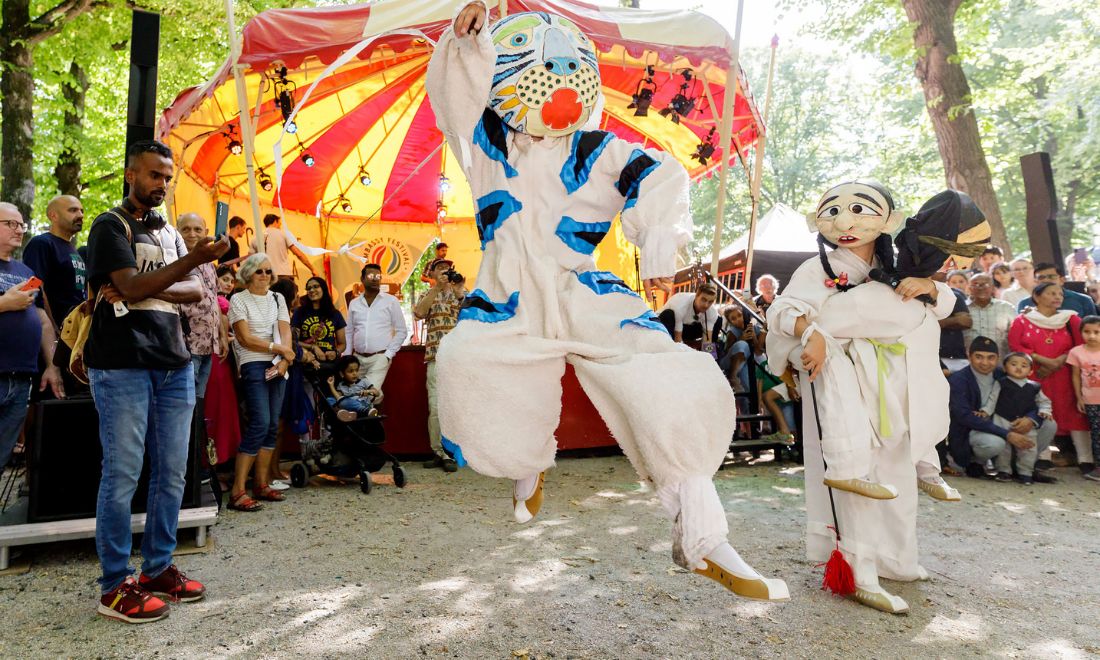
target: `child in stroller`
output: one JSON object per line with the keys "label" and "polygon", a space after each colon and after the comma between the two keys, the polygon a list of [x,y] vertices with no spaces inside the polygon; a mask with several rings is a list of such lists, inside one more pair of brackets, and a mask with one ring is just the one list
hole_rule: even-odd
{"label": "child in stroller", "polygon": [[363,417],[376,417],[379,413],[375,405],[381,398],[381,392],[364,378],[359,378],[360,366],[356,357],[352,355],[341,356],[336,363],[336,376],[328,376],[327,381],[329,391],[331,395],[328,400],[336,408],[338,420],[345,422],[351,422]]}

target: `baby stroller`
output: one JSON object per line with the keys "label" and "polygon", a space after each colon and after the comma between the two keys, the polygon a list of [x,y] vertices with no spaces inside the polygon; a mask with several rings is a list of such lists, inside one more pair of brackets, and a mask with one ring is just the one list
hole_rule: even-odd
{"label": "baby stroller", "polygon": [[385,438],[383,423],[384,415],[362,418],[348,423],[338,419],[335,406],[323,395],[326,391],[323,374],[307,371],[306,376],[313,388],[316,408],[319,412],[319,438],[303,439],[301,443],[302,460],[291,467],[291,485],[304,488],[311,476],[320,475],[341,478],[359,476],[361,491],[368,495],[372,488],[370,474],[381,470],[387,463],[391,463],[394,483],[398,488],[403,488],[406,482],[405,474],[397,459],[382,448]]}

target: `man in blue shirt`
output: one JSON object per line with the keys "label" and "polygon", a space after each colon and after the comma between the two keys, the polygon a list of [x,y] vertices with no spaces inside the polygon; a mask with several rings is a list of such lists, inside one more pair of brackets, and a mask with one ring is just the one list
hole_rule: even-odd
{"label": "man in blue shirt", "polygon": [[56,328],[61,326],[66,316],[86,299],[86,278],[85,265],[72,242],[74,236],[81,231],[85,212],[79,199],[68,195],[59,195],[49,202],[46,213],[50,221],[49,231],[33,237],[24,248],[23,260],[43,282],[43,290]]}
{"label": "man in blue shirt", "polygon": [[44,311],[42,299],[37,287],[27,287],[28,281],[35,274],[27,266],[12,258],[15,250],[21,246],[23,236],[27,228],[17,207],[0,201],[0,336],[4,337],[4,342],[0,348],[0,469],[7,465],[26,418],[30,391],[38,371],[38,357],[40,350],[48,364],[40,383],[40,389],[50,386],[56,396],[63,399],[64,393],[58,368],[51,364],[56,337],[53,325]]}
{"label": "man in blue shirt", "polygon": [[[1088,295],[1076,292],[1065,287],[1065,277],[1061,268],[1055,264],[1048,262],[1041,262],[1034,267],[1034,277],[1036,286],[1044,282],[1053,282],[1062,286],[1064,294],[1064,300],[1060,308],[1062,310],[1074,310],[1080,318],[1098,314],[1096,306]],[[1036,306],[1031,296],[1020,301],[1016,310],[1021,313],[1025,308]]]}

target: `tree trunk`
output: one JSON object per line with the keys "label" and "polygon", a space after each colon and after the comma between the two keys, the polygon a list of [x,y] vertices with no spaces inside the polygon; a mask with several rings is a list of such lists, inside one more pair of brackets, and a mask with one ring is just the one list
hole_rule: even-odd
{"label": "tree trunk", "polygon": [[64,148],[60,154],[54,171],[59,193],[79,198],[82,192],[80,179],[81,171],[80,147],[83,137],[83,124],[85,109],[85,95],[89,84],[87,76],[80,64],[74,60],[69,68],[70,78],[62,85],[62,94],[68,105],[64,113]]}
{"label": "tree trunk", "polygon": [[0,79],[0,95],[3,103],[0,156],[0,176],[3,180],[0,190],[0,198],[17,206],[26,221],[30,222],[35,190],[33,175],[33,57],[32,48],[20,35],[30,21],[30,0],[1,0],[2,4],[3,28],[4,36],[0,41],[0,65],[3,69]]}
{"label": "tree trunk", "polygon": [[917,58],[915,73],[922,86],[928,112],[933,125],[948,187],[968,193],[984,213],[991,227],[993,243],[1006,251],[1006,256],[1010,256],[1010,250],[989,167],[984,153],[976,120],[971,104],[972,93],[958,58],[954,26],[955,15],[962,0],[902,0],[910,23],[914,28],[914,42]]}

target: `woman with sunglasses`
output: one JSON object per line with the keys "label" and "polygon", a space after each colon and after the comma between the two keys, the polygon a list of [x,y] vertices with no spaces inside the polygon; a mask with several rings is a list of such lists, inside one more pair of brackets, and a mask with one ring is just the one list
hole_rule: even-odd
{"label": "woman with sunglasses", "polygon": [[[294,358],[287,305],[283,296],[269,290],[274,277],[270,260],[265,253],[256,253],[244,259],[236,276],[245,288],[230,299],[229,321],[234,333],[234,348],[240,373],[241,390],[249,416],[237,455],[234,481],[230,494],[229,508],[244,511],[254,511],[263,507],[257,500],[282,501],[285,497],[271,487],[267,480],[277,435],[279,417],[285,390],[287,369]],[[249,472],[254,469],[252,498],[246,493],[245,485]]]}
{"label": "woman with sunglasses", "polygon": [[303,360],[313,363],[333,363],[343,352],[346,346],[345,326],[346,322],[343,316],[335,307],[325,280],[319,277],[311,277],[305,284],[306,301],[293,313],[291,324],[294,335],[303,349]]}

